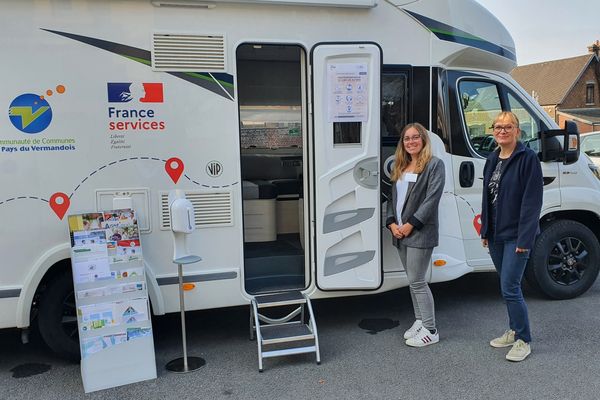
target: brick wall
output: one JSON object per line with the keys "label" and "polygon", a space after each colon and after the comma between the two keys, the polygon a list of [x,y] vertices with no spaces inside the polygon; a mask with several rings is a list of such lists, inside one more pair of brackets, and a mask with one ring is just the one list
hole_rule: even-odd
{"label": "brick wall", "polygon": [[[585,133],[592,132],[593,130],[592,126],[589,124],[584,123],[580,121],[574,120],[578,127],[579,133]],[[565,122],[567,120],[573,120],[561,114],[558,114],[558,119],[557,123],[561,129],[564,128]]]}
{"label": "brick wall", "polygon": [[[600,67],[598,61],[592,60],[588,67],[573,88],[567,95],[564,101],[560,105],[560,109],[586,108],[595,107],[600,107]],[[586,104],[586,88],[588,82],[595,82],[594,93],[594,104],[592,105]]]}

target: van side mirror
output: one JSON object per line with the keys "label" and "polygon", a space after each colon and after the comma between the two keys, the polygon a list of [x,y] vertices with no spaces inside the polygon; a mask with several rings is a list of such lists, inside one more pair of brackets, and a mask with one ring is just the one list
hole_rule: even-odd
{"label": "van side mirror", "polygon": [[574,163],[578,160],[580,152],[580,135],[575,121],[566,121],[564,129],[549,130],[541,133],[541,162],[554,161],[561,161],[566,165]]}

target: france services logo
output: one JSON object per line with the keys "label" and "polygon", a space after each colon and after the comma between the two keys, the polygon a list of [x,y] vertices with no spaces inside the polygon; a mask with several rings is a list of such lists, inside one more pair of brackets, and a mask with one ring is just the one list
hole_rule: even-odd
{"label": "france services logo", "polygon": [[142,103],[163,103],[163,83],[143,83],[139,84],[130,82],[109,82],[107,85],[109,103],[122,103],[134,101],[138,101]]}
{"label": "france services logo", "polygon": [[[36,134],[46,129],[50,124],[52,120],[52,110],[50,105],[43,95],[29,93],[17,96],[11,103],[9,107],[9,118],[14,127],[22,132],[29,134]],[[65,89],[61,84],[56,87],[56,92],[60,94],[64,93]],[[53,90],[46,90],[46,96],[52,96]]]}

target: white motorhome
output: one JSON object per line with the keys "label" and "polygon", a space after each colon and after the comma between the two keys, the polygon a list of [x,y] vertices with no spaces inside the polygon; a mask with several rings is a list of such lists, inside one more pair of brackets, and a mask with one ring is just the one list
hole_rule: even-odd
{"label": "white motorhome", "polygon": [[172,247],[167,201],[169,189],[183,189],[194,205],[197,231],[190,237],[190,248],[204,260],[185,268],[185,281],[196,285],[185,294],[189,310],[245,305],[255,294],[295,289],[317,298],[377,293],[406,286],[407,279],[382,217],[389,189],[389,170],[400,126],[413,121],[424,124],[432,134],[435,152],[446,164],[446,186],[441,205],[441,238],[432,258],[430,282],[448,281],[472,272],[494,270],[478,236],[483,164],[495,145],[491,131],[492,118],[501,110],[513,110],[522,121],[523,141],[540,150],[545,183],[542,227],[527,274],[528,280],[552,298],[569,298],[585,292],[595,281],[600,263],[600,181],[583,157],[578,159],[577,135],[566,130],[564,142],[553,120],[507,75],[517,63],[513,40],[501,23],[474,0],[181,0],[33,1],[13,0],[2,3],[0,48],[2,52],[0,103],[5,111],[0,123],[0,218],[2,226],[0,281],[0,328],[28,328],[36,318],[43,338],[53,350],[65,355],[78,354],[66,214],[108,209],[131,201],[138,216],[153,314],[179,311],[177,270],[171,259]]}

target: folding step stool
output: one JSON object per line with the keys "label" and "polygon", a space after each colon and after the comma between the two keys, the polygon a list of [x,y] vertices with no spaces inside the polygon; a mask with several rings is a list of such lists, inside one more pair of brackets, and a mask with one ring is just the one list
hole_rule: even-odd
{"label": "folding step stool", "polygon": [[[288,291],[278,293],[254,296],[251,301],[250,316],[250,339],[254,340],[255,331],[257,340],[259,372],[263,372],[263,359],[273,357],[316,352],[316,363],[320,365],[320,355],[317,328],[310,300],[307,296],[298,291]],[[271,318],[263,314],[265,309],[285,306],[298,305],[298,307],[287,315],[280,318]],[[312,345],[292,346],[297,341],[312,342]],[[275,345],[281,345],[275,350],[264,350],[264,346]],[[308,316],[308,323],[305,323],[305,316]],[[288,347],[281,344],[290,344]]]}

